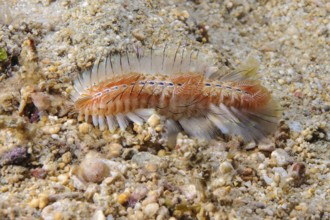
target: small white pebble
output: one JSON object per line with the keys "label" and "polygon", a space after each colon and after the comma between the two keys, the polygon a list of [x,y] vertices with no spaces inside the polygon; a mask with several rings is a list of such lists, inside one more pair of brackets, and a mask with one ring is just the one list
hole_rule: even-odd
{"label": "small white pebble", "polygon": [[60,130],[61,126],[59,125],[50,125],[52,126],[48,125],[50,126],[46,126],[42,128],[43,132],[47,134],[58,134]]}
{"label": "small white pebble", "polygon": [[144,208],[144,212],[146,216],[151,217],[155,215],[158,211],[159,207],[158,203],[151,203],[145,206],[147,207]]}
{"label": "small white pebble", "polygon": [[159,115],[155,114],[154,114],[152,115],[151,115],[149,119],[148,118],[147,122],[151,127],[155,127],[160,124],[160,119]]}
{"label": "small white pebble", "polygon": [[110,175],[110,171],[108,166],[103,162],[99,155],[94,152],[89,152],[79,166],[79,171],[78,176],[84,180],[88,182],[100,183],[101,182],[107,177]]}
{"label": "small white pebble", "polygon": [[99,210],[95,211],[95,212],[93,216],[92,216],[91,220],[106,220],[106,218],[102,210]]}
{"label": "small white pebble", "polygon": [[232,172],[234,169],[230,162],[224,161],[226,162],[221,163],[220,167],[219,168],[221,173],[223,173],[223,174]]}
{"label": "small white pebble", "polygon": [[274,150],[271,154],[271,159],[279,166],[284,166],[289,164],[292,160],[288,154],[284,149],[278,149]]}

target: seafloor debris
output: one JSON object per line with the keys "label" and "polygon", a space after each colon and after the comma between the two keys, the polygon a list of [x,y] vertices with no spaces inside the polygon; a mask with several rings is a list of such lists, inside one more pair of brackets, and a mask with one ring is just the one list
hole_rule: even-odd
{"label": "seafloor debris", "polygon": [[27,153],[27,149],[24,147],[20,146],[12,149],[9,151],[0,155],[0,166],[9,165],[25,165],[29,158],[29,154]]}

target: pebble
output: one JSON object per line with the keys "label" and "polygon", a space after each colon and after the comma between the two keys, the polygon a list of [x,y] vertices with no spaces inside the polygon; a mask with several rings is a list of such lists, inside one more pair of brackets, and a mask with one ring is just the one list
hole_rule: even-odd
{"label": "pebble", "polygon": [[245,146],[245,150],[251,150],[257,147],[256,143],[255,142],[251,142],[249,143]]}
{"label": "pebble", "polygon": [[65,164],[69,164],[71,162],[72,158],[71,152],[67,152],[62,155],[62,160]]}
{"label": "pebble", "polygon": [[144,196],[146,196],[148,192],[148,188],[147,188],[144,186],[138,186],[133,192],[130,196],[129,200],[130,200],[129,204],[132,208],[133,207],[142,199],[146,197]]}
{"label": "pebble", "polygon": [[[0,165],[18,165],[26,163],[29,157],[27,150],[25,147],[15,147],[13,148],[12,148],[8,151],[2,154],[0,154]],[[12,137],[8,135],[7,138],[11,138]],[[2,141],[0,138],[0,142]],[[0,148],[1,150],[1,146]]]}
{"label": "pebble", "polygon": [[45,194],[41,194],[43,195],[40,195],[39,200],[39,208],[42,209],[47,206],[49,202],[48,197],[49,196]]}
{"label": "pebble", "polygon": [[39,207],[39,199],[38,198],[34,198],[29,202],[29,206],[32,208],[36,208]]}
{"label": "pebble", "polygon": [[127,202],[130,195],[130,193],[128,192],[124,192],[120,194],[119,195],[117,199],[117,202],[122,205],[123,205]]}
{"label": "pebble", "polygon": [[80,124],[78,128],[79,132],[83,134],[85,134],[89,133],[90,127],[91,126],[87,123],[85,122],[81,124]]}
{"label": "pebble", "polygon": [[55,212],[53,216],[53,219],[56,220],[62,220],[63,218],[63,216],[61,212]]}
{"label": "pebble", "polygon": [[151,163],[156,165],[160,163],[162,159],[157,156],[147,152],[137,152],[132,158],[132,162],[133,162],[140,166],[146,166],[146,165]]}
{"label": "pebble", "polygon": [[49,109],[51,105],[51,101],[49,97],[45,93],[39,92],[35,92],[37,93],[31,93],[31,97],[33,104],[37,107],[39,111],[43,111]]}
{"label": "pebble", "polygon": [[274,182],[273,179],[268,176],[266,170],[261,170],[261,174],[263,174],[261,176],[266,183],[266,184],[270,185]]}
{"label": "pebble", "polygon": [[93,216],[92,216],[91,220],[106,220],[106,218],[102,210],[99,210],[95,211],[95,212]]}
{"label": "pebble", "polygon": [[[273,179],[274,181],[278,183],[283,179],[285,179],[288,175],[287,171],[282,167],[273,167],[273,169],[272,169],[274,172],[274,177]],[[275,178],[277,178],[277,180],[274,179]]]}
{"label": "pebble", "polygon": [[109,154],[110,158],[115,157],[119,157],[121,155],[123,147],[121,144],[116,143],[112,143],[108,145],[109,150]]}
{"label": "pebble", "polygon": [[142,31],[143,30],[137,29],[136,29],[132,31],[132,34],[137,40],[142,41],[143,41],[146,37]]}
{"label": "pebble", "polygon": [[134,212],[134,216],[132,216],[131,220],[143,220],[144,218],[143,212],[142,212],[138,210]]}
{"label": "pebble", "polygon": [[145,206],[149,204],[154,203],[158,200],[159,196],[159,195],[157,191],[158,190],[152,190],[154,191],[149,191],[146,198],[143,200],[142,204]]}
{"label": "pebble", "polygon": [[153,217],[158,211],[159,207],[159,204],[157,203],[151,203],[147,205],[146,206],[143,211],[144,211],[144,214],[149,217]]}
{"label": "pebble", "polygon": [[225,174],[227,173],[231,173],[234,169],[231,163],[226,161],[226,162],[221,163],[220,167],[219,168],[221,173]]}
{"label": "pebble", "polygon": [[[304,181],[306,172],[306,167],[303,163],[299,162],[294,162],[288,169],[288,174],[293,180],[296,186],[297,186],[301,185]],[[318,170],[315,171],[318,173]]]}
{"label": "pebble", "polygon": [[261,141],[258,145],[258,149],[262,151],[271,152],[275,150],[275,144],[271,142],[271,141],[267,139],[268,140],[265,140]]}
{"label": "pebble", "polygon": [[147,122],[150,126],[154,128],[158,125],[160,124],[160,116],[156,114],[152,114],[154,115],[151,115],[147,121]]}
{"label": "pebble", "polygon": [[198,193],[195,185],[193,184],[188,184],[190,185],[185,185],[181,187],[181,190],[186,197],[186,198],[189,202],[189,200],[191,201],[195,198],[197,197],[197,193]]}
{"label": "pebble", "polygon": [[157,171],[158,167],[158,164],[152,163],[147,163],[145,166],[145,168],[147,171],[152,173]]}
{"label": "pebble", "polygon": [[1,187],[0,191],[3,193],[8,191],[9,190],[7,186],[2,186],[4,187]]}
{"label": "pebble", "polygon": [[290,128],[290,130],[294,131],[295,132],[300,132],[302,131],[302,127],[300,123],[300,122],[297,121],[293,121],[288,124]]}
{"label": "pebble", "polygon": [[57,176],[58,181],[62,184],[64,185],[68,184],[69,180],[69,175],[67,174],[59,174],[61,175]]}
{"label": "pebble", "polygon": [[277,164],[275,165],[281,166],[285,166],[292,162],[293,162],[293,160],[284,149],[278,149],[274,150],[271,154],[271,159]]}
{"label": "pebble", "polygon": [[65,198],[51,204],[46,207],[42,210],[41,215],[42,219],[48,220],[49,219],[54,219],[55,216],[59,214],[56,213],[61,213],[62,215],[62,219],[74,219],[78,216],[77,215],[84,219],[91,219],[91,218],[95,212],[96,206],[92,204],[85,202],[72,199]]}
{"label": "pebble", "polygon": [[162,149],[163,150],[159,150],[157,154],[157,156],[162,157],[166,156],[166,151]]}
{"label": "pebble", "polygon": [[58,134],[61,128],[61,125],[49,125],[44,127],[43,126],[42,131],[46,134]]}
{"label": "pebble", "polygon": [[253,169],[248,167],[243,168],[245,169],[239,170],[239,174],[241,178],[245,181],[252,180],[253,176]]}
{"label": "pebble", "polygon": [[109,167],[103,162],[101,158],[98,154],[94,152],[89,152],[79,166],[77,175],[87,182],[99,183],[103,181],[105,178],[109,176]]}

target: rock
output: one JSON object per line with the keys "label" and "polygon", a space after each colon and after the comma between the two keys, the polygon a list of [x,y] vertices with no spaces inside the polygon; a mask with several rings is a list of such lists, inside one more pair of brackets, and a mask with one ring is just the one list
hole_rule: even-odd
{"label": "rock", "polygon": [[284,166],[288,165],[288,164],[293,162],[293,160],[284,149],[278,149],[274,150],[271,154],[271,159],[275,162],[277,166]]}
{"label": "rock", "polygon": [[0,155],[0,165],[19,165],[26,162],[26,161],[29,157],[29,156],[25,147],[16,147],[7,152],[2,155]]}
{"label": "rock", "polygon": [[89,133],[90,127],[91,127],[88,123],[84,122],[85,123],[80,124],[78,128],[79,132],[83,134],[85,134]]}
{"label": "rock", "polygon": [[128,200],[130,196],[130,193],[128,192],[124,192],[120,194],[119,195],[117,199],[117,202],[122,205],[124,205]]}
{"label": "rock", "polygon": [[252,150],[257,147],[257,146],[255,142],[251,142],[247,144],[244,149],[247,150]]}
{"label": "rock", "polygon": [[42,131],[46,134],[58,134],[61,128],[61,125],[49,125],[44,127],[43,126]]}
{"label": "rock", "polygon": [[147,188],[144,186],[140,186],[136,188],[130,196],[128,200],[128,203],[129,207],[134,207],[136,204],[138,202],[146,196],[148,192],[148,188]]}
{"label": "rock", "polygon": [[46,220],[49,220],[54,219],[54,215],[56,215],[59,213],[63,214],[62,215],[62,219],[75,219],[77,216],[78,209],[79,211],[79,216],[84,216],[84,219],[90,219],[95,212],[96,206],[89,203],[75,200],[67,199],[68,198],[61,200],[60,200],[49,205],[44,208],[41,213],[41,217]]}
{"label": "rock", "polygon": [[41,194],[39,198],[39,208],[42,209],[47,206],[49,201],[48,199],[48,195],[44,194]]}
{"label": "rock", "polygon": [[181,187],[180,188],[183,194],[184,194],[188,201],[193,201],[193,199],[197,197],[197,193],[198,193],[195,185],[193,184],[188,184],[190,185],[185,185]]}
{"label": "rock", "polygon": [[31,208],[35,208],[39,207],[39,199],[35,198],[33,199],[29,202],[29,205]]}
{"label": "rock", "polygon": [[37,169],[32,169],[31,172],[32,176],[38,179],[44,179],[46,177],[47,173],[47,171],[41,168],[35,168]]}
{"label": "rock", "polygon": [[51,104],[51,101],[49,97],[45,93],[41,92],[33,92],[35,93],[31,93],[31,97],[33,104],[37,107],[39,111],[44,111],[50,108]]}
{"label": "rock", "polygon": [[121,144],[116,143],[112,143],[107,146],[109,149],[109,156],[110,158],[115,157],[119,157],[121,155],[123,147]]}
{"label": "rock", "polygon": [[92,216],[91,220],[106,220],[106,218],[102,210],[99,210],[95,211],[95,212],[93,216]]}
{"label": "rock", "polygon": [[103,162],[102,158],[98,154],[94,152],[89,152],[86,156],[81,163],[75,172],[76,172],[77,176],[87,182],[99,183],[103,181],[104,179],[110,175],[110,171],[108,165]]}
{"label": "rock", "polygon": [[304,182],[305,178],[306,171],[306,167],[303,163],[299,162],[294,162],[288,169],[288,175],[292,178],[295,185],[295,186],[299,186]]}
{"label": "rock", "polygon": [[262,151],[271,152],[274,150],[275,150],[275,144],[270,141],[271,140],[265,139],[267,140],[262,140],[258,145],[258,149]]}
{"label": "rock", "polygon": [[67,152],[62,155],[62,160],[65,164],[69,164],[71,162],[72,158],[72,156],[70,152]]}
{"label": "rock", "polygon": [[136,29],[132,31],[132,34],[137,40],[142,41],[145,39],[145,36],[143,32],[141,31],[143,30],[137,29]]}
{"label": "rock", "polygon": [[158,203],[151,203],[147,205],[146,206],[143,211],[144,211],[144,214],[149,217],[153,217],[158,211],[159,207]]}
{"label": "rock", "polygon": [[159,157],[147,152],[138,152],[132,157],[132,161],[141,167],[143,167],[151,163],[154,164],[160,164],[161,160]]}
{"label": "rock", "polygon": [[238,170],[238,173],[243,180],[246,181],[250,181],[252,180],[254,176],[254,172],[252,168],[248,167],[246,167],[243,169]]}
{"label": "rock", "polygon": [[219,168],[219,169],[222,174],[231,173],[234,169],[232,165],[227,161],[226,161],[222,163],[221,164]]}
{"label": "rock", "polygon": [[147,121],[147,122],[150,126],[154,128],[158,125],[160,124],[160,116],[156,114],[151,115],[150,117]]}
{"label": "rock", "polygon": [[58,180],[62,185],[66,185],[68,183],[69,179],[69,175],[67,174],[61,174],[57,176]]}

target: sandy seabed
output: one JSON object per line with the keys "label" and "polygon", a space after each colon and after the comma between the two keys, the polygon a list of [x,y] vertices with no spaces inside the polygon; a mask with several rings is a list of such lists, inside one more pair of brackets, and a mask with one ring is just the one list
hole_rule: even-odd
{"label": "sandy seabed", "polygon": [[[135,1],[25,0],[7,1],[1,0],[0,6],[0,219],[226,219],[330,219],[330,213],[330,48],[330,4],[325,0],[295,1],[250,1],[246,0],[204,1],[200,0],[182,1]],[[137,44],[149,49],[151,46],[178,45],[183,43],[191,48],[201,51],[209,62],[215,65],[224,73],[230,72],[250,54],[259,57],[261,81],[279,101],[283,112],[280,126],[271,138],[271,143],[258,145],[244,144],[237,138],[219,138],[208,143],[180,134],[175,149],[167,148],[161,135],[164,126],[156,114],[143,126],[132,125],[127,131],[112,134],[107,131],[102,132],[90,124],[79,122],[70,110],[70,95],[73,79],[85,69],[92,66],[96,58],[103,54],[122,50],[128,44]]]}

